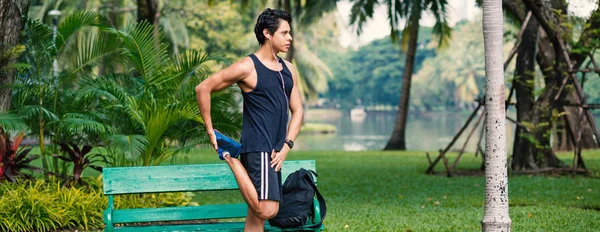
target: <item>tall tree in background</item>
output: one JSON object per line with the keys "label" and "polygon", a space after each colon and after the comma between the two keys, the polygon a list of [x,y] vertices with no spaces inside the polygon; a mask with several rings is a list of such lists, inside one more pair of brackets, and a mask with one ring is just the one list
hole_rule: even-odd
{"label": "tall tree in background", "polygon": [[[533,16],[525,26],[518,49],[518,53],[516,63],[516,69],[514,74],[513,85],[516,95],[517,120],[522,123],[527,122],[532,122],[533,111],[535,102],[535,96],[534,92],[535,86],[534,78],[535,72],[535,63],[538,39],[539,24]],[[521,127],[516,127],[513,148],[513,159],[512,163],[518,166],[527,162],[527,159],[533,159],[533,157],[518,154],[535,153],[531,150],[536,147],[530,137],[525,128]],[[535,128],[528,128],[534,131]]]}
{"label": "tall tree in background", "polygon": [[484,215],[481,223],[483,231],[510,231],[511,227],[511,221],[509,216],[508,187],[507,157],[506,148],[506,141],[505,88],[503,66],[503,56],[502,52],[503,42],[503,27],[502,0],[483,0],[483,28],[485,48],[486,74],[485,106],[486,112],[486,125],[485,172],[486,179]]}
{"label": "tall tree in background", "polygon": [[401,19],[406,19],[406,24],[402,32],[402,41],[403,47],[406,47],[406,57],[404,69],[399,104],[394,129],[390,139],[383,150],[406,150],[406,124],[407,120],[412,76],[414,68],[416,50],[421,16],[426,12],[432,13],[436,20],[433,32],[439,37],[439,41],[438,46],[444,46],[450,36],[451,29],[448,25],[446,12],[446,8],[448,4],[446,0],[425,0],[403,1],[384,0],[380,1],[376,0],[353,0],[354,3],[351,10],[350,23],[357,26],[357,32],[359,35],[362,31],[362,27],[366,22],[367,18],[373,18],[374,8],[381,3],[387,6],[387,10],[389,22],[391,29],[390,36],[396,42],[400,29]]}
{"label": "tall tree in background", "polygon": [[[569,82],[568,86],[561,93],[558,99],[555,99],[563,82],[568,76],[568,69],[578,69],[597,45],[592,38],[598,38],[600,34],[596,29],[600,27],[600,8],[599,6],[585,22],[577,42],[572,39],[573,35],[569,28],[567,7],[564,1],[560,0],[537,2],[526,0],[503,0],[504,9],[520,22],[524,21],[527,9],[533,13],[524,35],[517,59],[517,73],[515,87],[517,91],[517,114],[522,125],[526,125],[527,129],[518,129],[516,134],[511,167],[516,171],[536,169],[561,167],[565,165],[554,153],[550,137],[554,127],[564,125],[562,129],[568,132],[569,126],[576,132],[580,121],[578,107],[563,107],[565,102],[578,104],[578,98],[573,83]],[[533,88],[527,85],[533,85],[527,79],[527,75],[532,71],[531,56],[534,56],[544,77],[544,87],[532,103]],[[587,122],[582,127],[582,144],[595,146],[594,137]],[[568,67],[566,60],[570,60],[573,67]],[[561,115],[568,119],[563,124]],[[539,42],[531,37],[537,34]],[[581,159],[577,166],[584,167]],[[574,47],[570,51],[562,50]],[[565,43],[570,40],[572,44]],[[561,142],[567,141],[563,138]],[[524,3],[527,7],[523,8]],[[537,48],[533,45],[537,44]]]}
{"label": "tall tree in background", "polygon": [[11,85],[15,79],[16,71],[13,65],[17,57],[22,50],[20,51],[18,44],[20,43],[20,33],[24,26],[27,15],[29,0],[0,0],[0,82],[0,112],[6,112],[10,107],[12,92]]}

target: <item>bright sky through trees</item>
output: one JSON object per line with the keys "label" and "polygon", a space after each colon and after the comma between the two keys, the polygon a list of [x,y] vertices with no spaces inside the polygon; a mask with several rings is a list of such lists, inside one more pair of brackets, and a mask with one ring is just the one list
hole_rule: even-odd
{"label": "bright sky through trees", "polygon": [[[390,32],[385,6],[380,6],[375,9],[374,17],[368,20],[363,28],[363,32],[360,37],[356,36],[356,32],[352,27],[348,26],[350,10],[352,5],[349,0],[343,0],[338,3],[338,11],[345,25],[341,32],[340,44],[345,47],[351,44],[354,46],[362,46],[374,40],[389,36]],[[448,0],[450,7],[448,11],[450,26],[454,26],[455,23],[464,19],[473,19],[476,15],[481,14],[481,9],[475,6],[475,0]],[[569,0],[569,11],[579,16],[586,17],[590,15],[591,11],[595,9],[596,0]],[[435,21],[431,14],[426,14],[421,21],[421,26],[432,27]]]}

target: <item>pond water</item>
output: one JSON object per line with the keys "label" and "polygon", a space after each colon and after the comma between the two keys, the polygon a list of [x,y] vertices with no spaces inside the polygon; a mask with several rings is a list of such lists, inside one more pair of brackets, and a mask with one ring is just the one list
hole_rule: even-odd
{"label": "pond water", "polygon": [[[363,120],[352,120],[350,113],[346,112],[331,118],[318,120],[307,118],[306,122],[326,123],[335,125],[338,133],[330,134],[301,133],[297,139],[294,149],[301,150],[343,150],[350,151],[379,150],[383,149],[392,133],[396,116],[395,112],[368,112]],[[407,139],[407,149],[415,151],[435,151],[445,148],[451,141],[468,119],[470,112],[461,113],[443,112],[411,113],[408,118],[406,135]],[[471,122],[469,127],[463,133],[450,150],[460,150],[479,116],[478,114]],[[466,147],[467,151],[475,152],[483,120],[473,134]],[[514,138],[515,125],[507,120],[507,147],[510,152]],[[516,118],[515,113],[508,112],[511,118]],[[600,123],[600,116],[596,115],[596,121]],[[484,148],[485,141],[483,140],[480,145]]]}

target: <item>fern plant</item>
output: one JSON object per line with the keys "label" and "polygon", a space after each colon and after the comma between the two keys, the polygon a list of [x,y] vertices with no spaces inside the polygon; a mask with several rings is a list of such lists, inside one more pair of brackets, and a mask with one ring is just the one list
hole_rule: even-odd
{"label": "fern plant", "polygon": [[[82,79],[76,100],[90,102],[99,101],[93,110],[107,113],[107,125],[116,128],[116,133],[108,137],[108,147],[118,165],[157,165],[196,145],[206,137],[203,131],[203,121],[199,113],[194,90],[195,85],[207,77],[210,73],[206,65],[209,61],[222,61],[221,57],[211,56],[203,52],[192,50],[183,52],[175,57],[167,57],[167,45],[163,42],[163,36],[160,31],[156,37],[153,25],[142,22],[128,27],[123,30],[110,29],[111,33],[117,34],[124,48],[124,54],[127,66],[132,67],[131,72],[124,74],[112,74],[95,77],[86,77]],[[222,126],[216,125],[217,128],[230,134],[236,133],[241,125],[241,115],[236,104],[233,90],[229,89],[213,96],[213,116],[217,122],[221,122]]]}

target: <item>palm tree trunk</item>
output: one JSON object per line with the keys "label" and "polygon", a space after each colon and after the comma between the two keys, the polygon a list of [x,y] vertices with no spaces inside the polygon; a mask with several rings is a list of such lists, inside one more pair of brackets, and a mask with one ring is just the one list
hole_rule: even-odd
{"label": "palm tree trunk", "polygon": [[420,10],[415,10],[410,20],[409,37],[408,47],[406,55],[402,84],[398,109],[394,129],[390,139],[384,148],[384,150],[406,150],[406,125],[408,114],[408,109],[410,94],[412,74],[413,73],[416,50],[418,38]]}
{"label": "palm tree trunk", "polygon": [[483,28],[485,48],[486,72],[486,91],[485,96],[486,118],[486,142],[485,155],[486,168],[485,173],[486,179],[484,216],[481,223],[483,231],[510,231],[511,227],[511,221],[509,215],[507,162],[506,143],[505,90],[502,47],[503,47],[503,25],[502,0],[483,0]]}
{"label": "palm tree trunk", "polygon": [[16,70],[11,67],[15,61],[14,55],[11,50],[18,44],[20,43],[20,32],[25,24],[25,19],[27,16],[29,1],[27,0],[0,0],[0,28],[2,28],[0,31],[0,112],[5,112],[9,110],[12,98],[12,90],[10,87],[14,80],[16,75]]}

